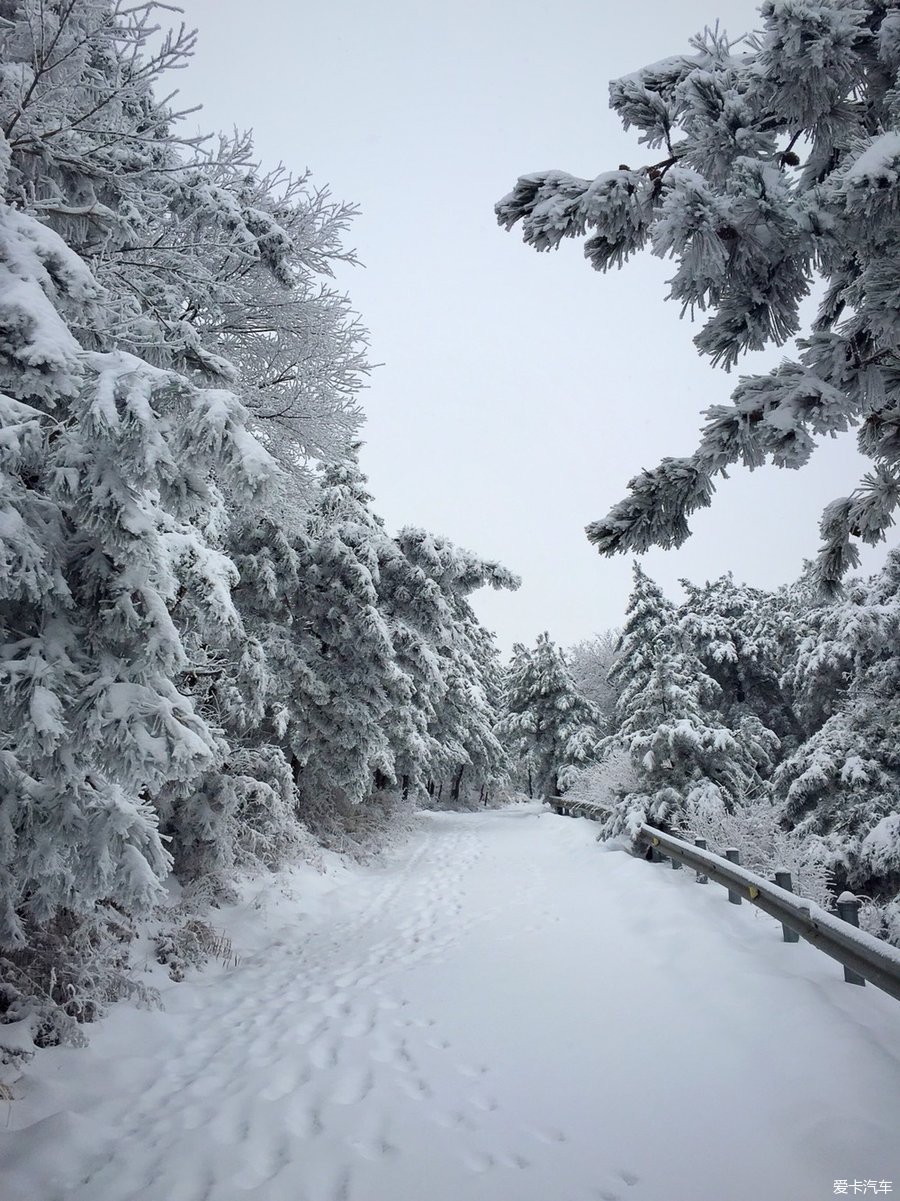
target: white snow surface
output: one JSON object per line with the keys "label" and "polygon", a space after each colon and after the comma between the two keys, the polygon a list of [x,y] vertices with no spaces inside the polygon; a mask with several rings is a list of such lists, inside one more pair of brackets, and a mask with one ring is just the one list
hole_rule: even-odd
{"label": "white snow surface", "polygon": [[165,1011],[145,1011],[122,1002],[92,1028],[90,1048],[39,1050],[0,1116],[0,1193],[4,1201],[801,1201],[824,1201],[837,1179],[891,1181],[900,1193],[900,1005],[874,988],[845,985],[839,965],[806,944],[783,944],[779,925],[751,907],[728,905],[723,888],[596,844],[594,825],[526,806],[478,814],[421,814],[410,842],[376,867],[331,867],[324,877],[304,867],[260,883],[221,919],[241,958],[165,988]]}

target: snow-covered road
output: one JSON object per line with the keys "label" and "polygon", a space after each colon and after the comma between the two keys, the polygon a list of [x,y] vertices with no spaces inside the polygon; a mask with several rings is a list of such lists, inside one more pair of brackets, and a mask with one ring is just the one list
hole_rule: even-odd
{"label": "snow-covered road", "polygon": [[597,846],[593,826],[523,806],[495,813],[420,815],[415,836],[386,866],[342,872],[320,886],[313,905],[285,900],[266,916],[246,905],[229,919],[242,960],[166,990],[166,1012],[139,1011],[124,1003],[94,1029],[90,1049],[39,1052],[24,1096],[0,1119],[0,1198],[9,1201],[826,1201],[838,1180],[900,1184],[900,1006],[880,992],[843,985],[840,968],[810,947],[782,944],[779,926],[747,906],[728,906],[722,889]]}

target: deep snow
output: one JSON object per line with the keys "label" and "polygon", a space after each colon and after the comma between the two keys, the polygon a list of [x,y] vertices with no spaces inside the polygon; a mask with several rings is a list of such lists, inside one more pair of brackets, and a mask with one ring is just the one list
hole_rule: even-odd
{"label": "deep snow", "polygon": [[264,883],[222,919],[242,959],[167,988],[164,1013],[121,1004],[93,1028],[90,1048],[39,1051],[0,1130],[0,1197],[5,1201],[562,1201],[819,1201],[834,1195],[834,1180],[900,1181],[900,1005],[873,989],[844,985],[839,966],[807,945],[783,944],[780,925],[747,906],[730,906],[721,888],[597,845],[592,824],[523,806],[481,814],[422,814],[410,843],[377,868],[332,868],[325,877],[304,868]]}

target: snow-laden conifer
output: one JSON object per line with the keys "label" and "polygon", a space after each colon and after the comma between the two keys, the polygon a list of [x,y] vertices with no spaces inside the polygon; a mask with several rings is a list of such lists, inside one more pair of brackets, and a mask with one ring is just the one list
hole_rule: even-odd
{"label": "snow-laden conifer", "polygon": [[[436,790],[441,800],[459,803],[464,794],[482,796],[508,773],[507,754],[494,732],[499,718],[500,673],[499,656],[492,636],[479,624],[468,598],[477,588],[516,589],[521,581],[506,568],[454,545],[448,540],[419,529],[406,528],[398,533],[398,544],[411,571],[410,586],[397,590],[394,576],[393,603],[401,628],[416,625],[412,598],[429,599],[434,616],[430,637],[437,683],[425,732],[430,742],[430,757],[421,764],[433,795]],[[421,702],[422,688],[415,684],[416,709]]]}
{"label": "snow-laden conifer", "polygon": [[229,393],[198,390],[183,378],[124,353],[83,351],[65,321],[71,306],[100,304],[102,298],[84,265],[52,231],[4,205],[0,212],[0,260],[11,278],[0,294],[9,321],[0,366],[7,487],[4,492],[11,538],[0,610],[5,779],[2,828],[5,908],[2,939],[6,947],[23,942],[29,923],[48,924],[62,911],[87,914],[101,897],[132,913],[156,897],[170,860],[160,841],[157,818],[174,837],[176,855],[186,842],[214,838],[214,820],[191,787],[222,752],[219,740],[178,682],[190,665],[189,636],[241,626],[229,593],[237,574],[211,531],[221,501],[218,480],[236,496],[251,497],[275,475],[274,463],[246,430],[246,413]]}
{"label": "snow-laden conifer", "polygon": [[730,809],[746,792],[755,779],[755,752],[760,754],[768,742],[758,721],[735,733],[725,725],[716,707],[721,689],[707,673],[678,626],[675,607],[663,595],[658,586],[635,563],[634,583],[612,676],[620,689],[616,712],[616,728],[607,741],[606,752],[626,748],[635,774],[633,789],[621,797],[608,824],[609,832],[634,834],[642,821],[676,828],[689,824],[692,813]]}
{"label": "snow-laden conifer", "polygon": [[900,686],[900,657],[896,654],[900,632],[900,555],[892,550],[883,570],[868,583],[854,582],[845,599],[822,610],[818,633],[809,637],[800,648],[795,678],[799,682],[805,674],[810,693],[829,691],[828,705],[814,704],[800,691],[800,702],[806,714],[818,713],[822,724],[781,766],[776,780],[786,821],[800,832],[823,839],[838,878],[856,888],[893,896],[900,887],[900,812],[897,801],[900,730],[897,697]]}
{"label": "snow-laden conifer", "polygon": [[231,863],[276,866],[310,838],[298,815],[298,797],[286,735],[292,698],[300,680],[309,677],[313,657],[310,638],[297,610],[300,587],[300,559],[289,530],[274,512],[248,507],[229,529],[229,545],[240,580],[232,593],[243,624],[230,638],[195,644],[192,668],[186,680],[203,713],[224,735],[228,747],[226,759],[204,777],[203,786],[227,814],[223,848]]}
{"label": "snow-laden conifer", "polygon": [[516,643],[509,666],[504,713],[500,726],[501,737],[505,739],[526,777],[531,794],[542,797],[556,796],[567,788],[576,771],[597,758],[603,730],[603,719],[596,707],[582,696],[574,684],[562,653],[546,632],[539,636],[533,649]]}
{"label": "snow-laden conifer", "polygon": [[687,643],[698,656],[705,670],[719,687],[717,706],[728,726],[736,730],[744,718],[752,716],[773,732],[773,750],[780,738],[797,734],[796,722],[780,682],[784,650],[784,618],[780,603],[770,593],[735,582],[730,573],[701,586],[682,580],[686,598],[678,608],[679,627]]}
{"label": "snow-laden conifer", "polygon": [[295,680],[288,703],[289,715],[286,737],[296,768],[303,813],[322,816],[360,803],[371,793],[376,773],[388,783],[396,779],[389,725],[390,713],[411,703],[411,684],[396,662],[389,624],[379,605],[380,560],[390,541],[381,519],[372,509],[365,479],[355,459],[324,469],[304,530],[295,541],[298,558],[298,589],[294,619],[306,633],[309,650],[308,669]]}
{"label": "snow-laden conifer", "polygon": [[[857,487],[825,508],[817,575],[831,587],[858,559],[857,542],[879,543],[890,526],[900,493],[900,376],[897,369],[900,219],[900,41],[895,11],[889,5],[828,0],[765,0],[759,32],[735,44],[716,29],[694,39],[689,52],[662,61],[612,82],[609,102],[627,128],[635,127],[651,161],[633,168],[625,164],[590,181],[552,170],[524,176],[496,206],[498,221],[508,229],[521,222],[524,240],[538,250],[555,249],[564,238],[582,238],[589,263],[604,272],[645,248],[676,261],[669,291],[685,312],[704,316],[695,342],[700,353],[728,369],[745,353],[797,337],[797,352],[768,373],[741,378],[729,403],[709,409],[697,452],[641,472],[630,482],[630,495],[587,529],[590,540],[605,554],[679,545],[689,536],[688,516],[710,503],[716,480],[730,465],[802,467],[821,438],[856,427],[858,445],[873,465]],[[815,278],[823,283],[813,324],[803,330],[800,307]]]}

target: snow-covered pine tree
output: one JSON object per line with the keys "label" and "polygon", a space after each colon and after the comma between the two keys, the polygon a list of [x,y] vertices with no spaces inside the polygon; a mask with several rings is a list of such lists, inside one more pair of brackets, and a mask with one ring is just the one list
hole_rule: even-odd
{"label": "snow-covered pine tree", "polygon": [[215,843],[217,817],[194,796],[193,784],[223,753],[219,740],[175,681],[190,665],[186,630],[204,634],[241,624],[229,593],[237,574],[214,537],[222,506],[218,482],[248,500],[276,474],[272,460],[247,432],[241,404],[227,392],[198,390],[185,379],[121,352],[84,351],[71,333],[68,316],[102,323],[105,299],[83,263],[54,232],[5,204],[0,209],[0,303],[7,335],[0,356],[0,390],[5,394],[2,437],[7,474],[3,498],[10,534],[0,609],[0,701],[3,733],[3,789],[0,798],[0,859],[4,870],[2,947],[22,947],[33,929],[92,915],[99,900],[115,904],[124,915],[140,910],[157,897],[170,860],[159,839],[158,819],[173,836],[176,857],[198,842]]}
{"label": "snow-covered pine tree", "polygon": [[501,739],[507,743],[529,782],[529,794],[544,798],[558,795],[568,786],[573,773],[598,757],[603,731],[603,720],[598,710],[576,688],[562,653],[546,632],[539,636],[533,649],[516,643],[509,668],[504,712],[499,728]]}
{"label": "snow-covered pine tree", "polygon": [[[456,680],[463,686],[450,689],[451,705],[455,701],[456,714],[462,729],[459,740],[469,760],[468,764],[460,764],[453,775],[450,791],[450,802],[488,803],[497,788],[508,783],[511,770],[509,755],[497,733],[503,710],[504,684],[501,657],[493,634],[480,624],[468,600],[461,596],[456,602],[457,616],[454,626],[457,649],[453,652]],[[434,733],[439,738],[449,710],[449,706],[440,713],[441,721]],[[515,584],[497,583],[495,587],[519,587]]]}
{"label": "snow-covered pine tree", "polygon": [[634,789],[621,797],[606,827],[608,833],[633,835],[643,820],[672,829],[688,823],[692,813],[732,808],[755,782],[755,757],[767,740],[758,733],[759,721],[736,734],[726,727],[716,708],[720,690],[684,639],[676,620],[676,610],[638,564],[634,564],[634,584],[612,677],[620,689],[616,712],[616,728],[606,741],[606,753],[627,749],[635,774]]}
{"label": "snow-covered pine tree", "polygon": [[[482,558],[424,530],[408,527],[399,532],[397,542],[407,566],[405,573],[391,576],[392,608],[402,643],[411,648],[416,642],[412,629],[418,628],[422,659],[437,673],[437,685],[429,707],[426,732],[430,754],[419,763],[419,784],[426,782],[442,802],[459,803],[466,796],[480,798],[507,774],[507,754],[496,736],[500,666],[494,639],[479,623],[467,597],[478,588],[516,589],[521,581],[502,565]],[[410,663],[418,708],[423,698],[414,663]],[[430,608],[431,620],[424,624],[420,616]]]}
{"label": "snow-covered pine tree", "polygon": [[274,512],[249,509],[229,529],[229,545],[240,580],[233,593],[243,626],[231,639],[196,645],[193,656],[197,664],[187,679],[204,715],[223,732],[229,747],[226,761],[205,775],[202,788],[219,797],[229,816],[228,850],[239,864],[274,866],[311,839],[298,816],[298,796],[286,737],[291,701],[300,680],[306,680],[306,691],[315,690],[310,665],[315,658],[313,640],[296,610],[301,588],[301,557],[284,524]]}
{"label": "snow-covered pine tree", "polygon": [[588,538],[605,554],[679,545],[689,536],[688,516],[711,502],[715,479],[731,465],[799,467],[807,463],[819,437],[858,427],[857,444],[874,466],[855,490],[827,506],[821,524],[823,542],[816,573],[830,587],[859,560],[855,539],[874,545],[883,539],[900,496],[900,377],[897,353],[900,304],[900,13],[877,0],[768,0],[760,8],[762,31],[734,44],[717,28],[693,39],[691,52],[664,60],[612,83],[609,101],[627,129],[634,126],[655,160],[636,169],[624,166],[587,181],[555,170],[523,176],[496,206],[497,221],[508,229],[521,221],[524,240],[539,251],[557,247],[563,238],[586,238],[584,251],[593,268],[605,271],[645,247],[677,262],[669,294],[687,311],[709,314],[695,342],[700,353],[730,369],[745,351],[781,344],[801,331],[800,305],[816,277],[825,284],[812,327],[797,341],[798,353],[767,374],[741,378],[729,404],[710,408],[697,452],[689,457],[668,459],[630,481],[631,495],[588,528]]}
{"label": "snow-covered pine tree", "polygon": [[802,712],[819,714],[823,723],[780,767],[775,782],[783,804],[783,818],[796,830],[822,841],[839,884],[891,898],[900,890],[900,710],[896,701],[900,687],[900,552],[893,550],[881,572],[867,583],[854,582],[844,600],[822,610],[820,632],[806,640],[800,651],[794,679],[806,678],[806,690],[813,694],[830,691],[828,705],[799,698]]}
{"label": "snow-covered pine tree", "polygon": [[745,717],[752,716],[773,732],[772,751],[782,738],[797,736],[798,728],[790,704],[781,687],[780,678],[785,666],[783,662],[784,619],[772,595],[746,585],[736,584],[729,573],[717,580],[699,586],[682,579],[685,599],[678,608],[677,619],[684,637],[720,690],[717,706],[729,728],[737,729]]}
{"label": "snow-covered pine tree", "polygon": [[388,624],[392,645],[398,666],[411,685],[411,702],[394,711],[390,725],[390,735],[398,781],[403,792],[422,796],[438,771],[443,751],[433,733],[439,709],[448,693],[441,652],[453,619],[450,602],[439,582],[428,569],[430,556],[422,553],[422,547],[431,541],[431,535],[409,526],[386,543],[381,557],[378,587],[380,608]]}
{"label": "snow-covered pine tree", "polygon": [[379,605],[380,564],[391,542],[381,519],[373,512],[365,478],[355,459],[325,467],[302,536],[295,541],[299,562],[299,582],[294,621],[308,637],[311,655],[307,671],[295,681],[290,700],[286,738],[296,767],[302,814],[320,824],[364,801],[371,794],[376,773],[387,783],[396,780],[390,725],[392,713],[403,711],[412,701],[412,685],[396,662],[389,624]]}
{"label": "snow-covered pine tree", "polygon": [[776,596],[783,640],[781,685],[784,693],[788,698],[802,741],[816,732],[844,701],[853,672],[850,645],[840,632],[836,616],[845,604],[864,607],[868,593],[867,582],[856,577],[848,581],[841,598],[823,597],[808,566],[799,579],[782,588]]}

